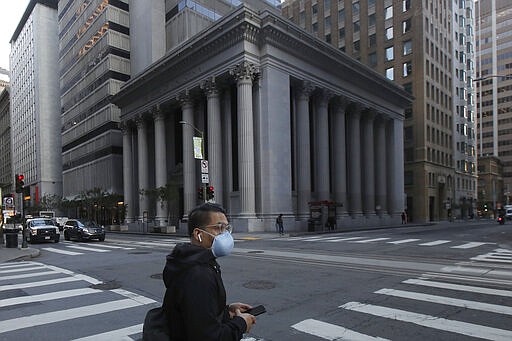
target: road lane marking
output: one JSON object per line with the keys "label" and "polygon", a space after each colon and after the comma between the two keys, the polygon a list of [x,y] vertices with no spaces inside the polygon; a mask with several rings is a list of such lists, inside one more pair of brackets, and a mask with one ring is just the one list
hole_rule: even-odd
{"label": "road lane marking", "polygon": [[19,268],[4,270],[0,270],[0,274],[9,273],[21,272],[35,270],[41,270],[41,267],[39,266],[35,267],[29,267]]}
{"label": "road lane marking", "polygon": [[136,242],[136,244],[146,246],[160,246],[169,247],[173,247],[177,244],[173,243],[167,243],[149,242]]}
{"label": "road lane marking", "polygon": [[7,280],[17,279],[33,277],[39,276],[52,275],[58,274],[58,272],[54,271],[42,271],[44,272],[33,273],[18,275],[4,276],[0,277],[0,281]]}
{"label": "road lane marking", "polygon": [[307,241],[315,242],[320,241],[320,242],[325,241],[331,240],[334,239],[338,239],[339,237],[339,236],[337,237],[321,237],[316,239],[308,240]]}
{"label": "road lane marking", "polygon": [[49,293],[11,298],[0,300],[0,307],[6,307],[12,305],[23,304],[27,303],[40,302],[71,297],[103,292],[100,290],[89,288],[82,288],[80,289],[74,289]]}
{"label": "road lane marking", "polygon": [[83,253],[70,251],[59,249],[49,247],[47,248],[43,248],[41,249],[50,252],[61,254],[69,255],[73,256],[78,255],[83,255]]}
{"label": "road lane marking", "polygon": [[135,307],[144,305],[132,299],[123,299],[114,301],[68,309],[51,312],[16,318],[0,321],[0,333],[3,333],[26,328],[64,321],[79,318],[101,314]]}
{"label": "road lane marking", "polygon": [[66,247],[75,249],[80,250],[96,252],[101,252],[99,253],[107,252],[111,252],[110,250],[98,249],[93,248],[89,247],[80,246],[74,245],[66,245]]}
{"label": "road lane marking", "polygon": [[35,265],[33,264],[38,264],[40,263],[28,262],[19,262],[21,263],[8,264],[10,263],[0,264],[0,268],[4,269],[23,268],[23,267],[25,268],[30,267]]}
{"label": "road lane marking", "polygon": [[409,279],[402,282],[403,283],[437,288],[470,292],[492,295],[508,297],[512,297],[512,291],[473,286],[456,284],[433,281],[430,281],[418,279]]}
{"label": "road lane marking", "polygon": [[136,248],[125,247],[109,245],[101,244],[94,244],[94,247],[106,248],[111,249],[131,250],[135,249]]}
{"label": "road lane marking", "polygon": [[512,331],[479,325],[422,314],[402,310],[356,302],[349,302],[339,307],[341,308],[399,321],[407,322],[430,328],[456,333],[482,339],[498,341],[510,341],[512,338]]}
{"label": "road lane marking", "polygon": [[412,242],[421,240],[419,239],[403,239],[405,240],[401,240],[388,242],[386,243],[393,244],[400,244]]}
{"label": "road lane marking", "polygon": [[467,249],[476,247],[487,244],[491,244],[490,243],[480,242],[468,242],[468,243],[456,246],[452,246],[451,248],[456,249]]}
{"label": "road lane marking", "polygon": [[450,240],[437,240],[435,241],[429,242],[420,244],[418,245],[425,246],[434,246],[443,244],[451,242]]}
{"label": "road lane marking", "polygon": [[348,340],[357,341],[368,341],[372,340],[379,341],[387,341],[387,339],[362,334],[346,328],[317,320],[311,319],[307,319],[291,326],[293,328],[299,331],[322,338],[327,340],[336,341]]}
{"label": "road lane marking", "polygon": [[512,315],[512,307],[503,306],[499,305],[453,298],[442,296],[419,293],[393,289],[384,288],[374,292],[374,293],[403,298],[433,303],[453,306],[476,310],[484,311],[507,315]]}
{"label": "road lane marking", "polygon": [[325,241],[327,242],[332,242],[347,241],[360,239],[367,238],[365,237],[352,237],[348,238],[341,238],[330,240]]}
{"label": "road lane marking", "polygon": [[80,338],[72,340],[70,341],[110,341],[114,340],[123,341],[134,340],[128,336],[130,335],[142,333],[143,329],[143,324],[136,325],[125,328],[114,330],[107,332]]}
{"label": "road lane marking", "polygon": [[50,280],[41,281],[26,283],[21,283],[17,284],[7,285],[0,286],[0,291],[10,290],[15,289],[21,289],[42,286],[51,285],[69,282],[77,281],[81,280],[79,278],[71,277],[64,277],[66,278],[61,278]]}
{"label": "road lane marking", "polygon": [[391,238],[375,238],[373,239],[364,240],[354,241],[354,243],[367,243],[371,242],[387,240]]}

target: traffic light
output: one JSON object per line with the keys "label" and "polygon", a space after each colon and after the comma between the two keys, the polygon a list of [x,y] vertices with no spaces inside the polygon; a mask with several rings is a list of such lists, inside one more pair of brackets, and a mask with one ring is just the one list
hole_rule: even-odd
{"label": "traffic light", "polygon": [[212,186],[208,186],[207,189],[207,200],[211,200],[214,199],[214,187]]}
{"label": "traffic light", "polygon": [[201,201],[204,200],[204,192],[202,187],[199,187],[197,192],[198,194],[199,201],[200,199]]}
{"label": "traffic light", "polygon": [[16,174],[15,177],[16,184],[15,189],[16,193],[22,193],[24,188],[24,175],[22,174]]}

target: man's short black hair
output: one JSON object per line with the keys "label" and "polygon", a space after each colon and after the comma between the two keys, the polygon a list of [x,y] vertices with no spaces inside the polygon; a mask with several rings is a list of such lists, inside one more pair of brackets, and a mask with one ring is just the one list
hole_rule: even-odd
{"label": "man's short black hair", "polygon": [[210,215],[211,212],[218,212],[226,214],[225,210],[220,204],[212,203],[205,203],[196,207],[189,213],[188,220],[188,230],[189,236],[192,236],[193,231],[195,228],[203,226],[209,223]]}

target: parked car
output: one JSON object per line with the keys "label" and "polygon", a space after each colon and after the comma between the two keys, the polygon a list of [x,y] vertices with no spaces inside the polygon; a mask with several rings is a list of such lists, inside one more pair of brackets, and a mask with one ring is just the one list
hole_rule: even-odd
{"label": "parked car", "polygon": [[60,233],[58,227],[54,225],[51,219],[47,218],[34,218],[26,220],[26,224],[25,237],[28,243],[47,241],[52,241],[56,243],[60,242]]}
{"label": "parked car", "polygon": [[97,239],[100,241],[105,241],[105,230],[103,226],[99,225],[95,221],[85,220],[70,219],[65,222],[64,228],[64,239],[69,240],[73,239],[79,241]]}

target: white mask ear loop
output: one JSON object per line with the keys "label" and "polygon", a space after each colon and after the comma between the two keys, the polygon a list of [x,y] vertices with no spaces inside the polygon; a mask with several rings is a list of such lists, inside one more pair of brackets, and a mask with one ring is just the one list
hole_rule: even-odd
{"label": "white mask ear loop", "polygon": [[200,242],[202,242],[202,239],[200,234],[198,234],[199,243]]}

